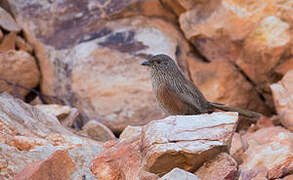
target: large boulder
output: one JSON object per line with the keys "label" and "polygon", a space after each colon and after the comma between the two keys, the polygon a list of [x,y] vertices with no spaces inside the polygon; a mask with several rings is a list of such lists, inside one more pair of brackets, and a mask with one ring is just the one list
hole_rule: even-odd
{"label": "large boulder", "polygon": [[199,168],[206,161],[213,159],[213,157],[222,152],[225,152],[229,149],[232,137],[237,125],[238,119],[237,113],[222,113],[218,113],[190,116],[170,116],[164,119],[153,121],[143,127],[139,135],[129,136],[118,141],[109,141],[104,144],[104,149],[96,158],[92,163],[91,170],[95,176],[100,179],[113,179],[121,177],[135,180],[143,175],[145,171],[161,176],[170,171],[176,167],[192,172]]}
{"label": "large boulder", "polygon": [[212,102],[216,102],[226,104],[232,106],[264,113],[269,114],[266,107],[264,103],[255,89],[231,62],[225,60],[213,61],[209,63],[204,63],[200,61],[195,58],[189,58],[188,61],[191,78],[208,100]]}
{"label": "large boulder", "polygon": [[144,1],[130,1],[120,2],[115,5],[114,1],[102,8],[103,3],[96,0],[81,2],[71,1],[72,7],[65,5],[69,0],[62,3],[55,2],[51,4],[47,1],[42,3],[38,1],[22,1],[14,0],[9,1],[18,24],[22,27],[29,42],[33,45],[40,64],[42,75],[41,89],[44,94],[56,96],[72,106],[77,107],[85,119],[94,119],[100,121],[114,131],[120,131],[128,125],[142,125],[151,120],[160,117],[161,112],[155,104],[151,91],[151,86],[148,71],[139,65],[145,58],[161,53],[167,54],[174,58],[183,71],[187,74],[186,56],[190,48],[184,38],[172,23],[157,18],[139,17],[130,17],[112,21],[114,15],[120,17],[120,13],[125,14],[130,11],[130,4],[137,3],[144,7]]}
{"label": "large boulder", "polygon": [[[101,149],[101,143],[75,135],[60,124],[57,118],[49,114],[43,112],[37,108],[25,103],[19,99],[14,98],[5,93],[0,95],[0,160],[0,177],[7,179],[13,178],[16,174],[20,173],[23,168],[32,169],[31,173],[36,172],[46,173],[51,161],[58,163],[58,159],[54,158],[56,154],[50,157],[51,154],[58,150],[62,150],[66,153],[62,153],[60,157],[65,158],[67,163],[69,166],[63,168],[68,170],[69,172],[68,176],[72,179],[80,179],[84,176],[87,178],[93,178],[89,170],[89,162],[98,154]],[[61,168],[57,165],[51,165],[55,168]],[[66,155],[68,151],[69,157]],[[71,169],[75,166],[74,170]],[[58,173],[57,169],[55,172]]]}
{"label": "large boulder", "polygon": [[243,138],[243,141],[247,143],[246,151],[241,155],[243,163],[239,166],[240,174],[240,179],[264,178],[273,179],[282,177],[293,172],[293,143],[292,136],[293,138],[293,133],[281,127],[270,127],[266,128],[263,128],[255,132],[246,134]]}
{"label": "large boulder", "polygon": [[14,177],[14,180],[37,180],[41,179],[46,180],[54,179],[63,180],[67,180],[71,178],[72,173],[73,173],[75,168],[75,164],[72,161],[67,151],[57,150],[56,152],[52,153],[48,159],[41,161],[28,164],[21,172]]}
{"label": "large boulder", "polygon": [[236,180],[238,176],[238,166],[236,162],[229,154],[225,153],[220,153],[213,159],[208,162],[207,162],[195,172],[195,176],[196,174],[198,176],[200,180]]}
{"label": "large boulder", "polygon": [[210,61],[221,60],[228,60],[234,63],[241,69],[244,74],[264,97],[268,105],[273,105],[269,85],[279,79],[272,71],[281,60],[283,56],[290,54],[291,35],[292,33],[290,27],[293,23],[290,13],[292,6],[289,1],[272,1],[274,0],[244,1],[231,0],[215,1],[211,0],[210,3],[206,3],[200,6],[196,6],[192,9],[185,12],[180,15],[180,25],[185,35],[206,59]]}
{"label": "large boulder", "polygon": [[278,113],[281,120],[282,125],[283,125],[287,128],[293,131],[293,70],[290,70],[283,78],[280,82],[271,85],[271,87],[273,94],[275,105]]}
{"label": "large boulder", "polygon": [[28,53],[24,51],[9,50],[4,52],[0,53],[0,92],[5,91],[11,94],[13,94],[23,99],[29,92],[29,88],[34,88],[38,85],[40,78],[40,74],[35,58]]}

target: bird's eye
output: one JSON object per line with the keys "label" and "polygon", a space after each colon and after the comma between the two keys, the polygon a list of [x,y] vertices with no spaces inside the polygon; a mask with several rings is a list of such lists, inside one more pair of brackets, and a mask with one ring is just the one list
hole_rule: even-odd
{"label": "bird's eye", "polygon": [[157,64],[160,64],[162,62],[158,61],[157,60]]}

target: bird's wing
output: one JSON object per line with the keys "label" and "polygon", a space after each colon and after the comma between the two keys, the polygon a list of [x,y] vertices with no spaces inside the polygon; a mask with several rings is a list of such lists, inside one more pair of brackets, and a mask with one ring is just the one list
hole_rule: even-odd
{"label": "bird's wing", "polygon": [[[205,98],[199,90],[193,83],[189,81],[184,81],[187,83],[181,83],[180,85],[176,84],[177,93],[180,99],[184,102],[192,107],[194,111],[198,111],[200,113],[207,113],[208,111],[208,103]],[[172,87],[171,89],[174,91],[175,91]]]}

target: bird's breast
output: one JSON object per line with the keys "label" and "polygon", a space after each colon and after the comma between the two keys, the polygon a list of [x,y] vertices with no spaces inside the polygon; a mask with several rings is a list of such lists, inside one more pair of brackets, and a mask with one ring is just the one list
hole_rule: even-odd
{"label": "bird's breast", "polygon": [[186,104],[180,99],[176,93],[177,92],[173,90],[166,84],[162,83],[158,86],[153,87],[156,98],[162,109],[168,113],[174,115],[182,115],[186,113]]}

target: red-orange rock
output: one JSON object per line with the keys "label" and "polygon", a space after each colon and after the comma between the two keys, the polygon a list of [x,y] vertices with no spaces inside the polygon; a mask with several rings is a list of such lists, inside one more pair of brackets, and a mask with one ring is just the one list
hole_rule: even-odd
{"label": "red-orange rock", "polygon": [[225,148],[229,149],[232,137],[238,121],[237,113],[225,112],[227,113],[218,113],[206,114],[195,116],[170,116],[164,119],[153,121],[143,127],[142,133],[142,137],[144,158],[143,165],[146,170],[153,173],[159,174],[171,171],[173,168],[178,167],[187,171],[191,171],[197,169],[206,161],[212,158],[217,154],[224,151]]}
{"label": "red-orange rock", "polygon": [[127,126],[120,135],[119,138],[120,139],[127,139],[134,138],[141,135],[142,129],[142,127],[140,126]]}
{"label": "red-orange rock", "polygon": [[16,37],[16,32],[11,32],[8,35],[4,36],[4,37],[0,45],[0,53],[5,53],[6,51],[13,50],[11,51],[15,50],[15,45],[16,39],[17,35]]}
{"label": "red-orange rock", "polygon": [[[39,82],[40,78],[40,73],[35,59],[31,55],[24,51],[20,51],[10,50],[0,54],[0,91],[5,91],[9,93],[14,94],[19,97],[24,98],[25,96],[29,91],[26,89],[18,87],[13,85],[13,83],[15,83],[26,88],[33,88],[37,86]],[[9,82],[12,83],[12,84],[8,84]],[[7,80],[8,82],[4,81]]]}
{"label": "red-orange rock", "polygon": [[284,180],[293,180],[293,174],[291,175],[289,175],[281,179]]}
{"label": "red-orange rock", "polygon": [[206,161],[212,158],[219,153],[225,151],[231,142],[232,135],[236,127],[238,119],[237,113],[230,113],[217,113],[192,116],[170,116],[164,119],[153,121],[142,127],[142,134],[135,136],[130,136],[129,139],[125,138],[118,141],[109,141],[105,143],[103,150],[92,163],[91,170],[95,177],[102,180],[120,179],[135,180],[142,176],[144,171],[156,174],[161,176],[170,171],[175,167],[179,167],[187,171],[191,171],[197,169]]}
{"label": "red-orange rock", "polygon": [[254,88],[243,76],[234,66],[233,64],[227,61],[223,60],[215,61],[208,63],[204,63],[197,60],[193,58],[189,58],[188,61],[191,78],[208,100],[212,102],[216,102],[230,105],[231,106],[247,109],[260,112],[267,112],[266,107]]}
{"label": "red-orange rock", "polygon": [[140,173],[141,169],[141,161],[142,157],[141,150],[141,145],[138,137],[129,141],[113,142],[113,144],[105,146],[105,148],[92,163],[91,170],[95,177],[101,180],[136,180]]}
{"label": "red-orange rock", "polygon": [[281,177],[287,174],[293,170],[293,143],[292,138],[293,134],[287,130],[281,127],[271,127],[269,128],[263,128],[253,133],[245,135],[246,140],[248,143],[248,148],[243,155],[243,163],[239,167],[241,173],[240,177],[244,179],[247,177],[251,178],[256,177],[260,178],[262,177],[266,177],[270,179],[277,178]]}
{"label": "red-orange rock", "polygon": [[277,66],[274,70],[276,72],[282,75],[284,75],[289,71],[293,69],[293,58],[291,58],[289,59]]}
{"label": "red-orange rock", "polygon": [[106,141],[115,139],[115,136],[111,130],[107,127],[101,123],[97,121],[93,120],[91,120],[82,127],[82,130],[77,134],[80,134],[95,140],[97,141],[104,142]]}
{"label": "red-orange rock", "polygon": [[63,150],[68,152],[72,160],[76,166],[76,168],[70,179],[82,179],[83,176],[88,179],[93,178],[89,169],[89,164],[94,157],[98,154],[101,149],[101,143],[82,137],[78,136],[74,134],[66,128],[62,126],[56,117],[46,114],[37,108],[25,103],[21,100],[8,95],[7,93],[0,94],[0,170],[0,175],[6,179],[11,179],[30,163],[40,161],[48,158],[51,154],[57,150]]}
{"label": "red-orange rock", "polygon": [[290,40],[289,30],[290,24],[289,24],[274,16],[268,16],[263,18],[255,28],[249,35],[245,40],[242,53],[240,57],[235,61],[240,67],[247,75],[250,79],[254,81],[266,94],[270,93],[269,86],[272,82],[277,80],[270,76],[270,73],[280,60],[281,57],[285,52],[288,47]]}
{"label": "red-orange rock", "polygon": [[205,57],[211,61],[220,60],[224,59],[229,60],[237,64],[246,75],[256,86],[266,99],[268,105],[273,104],[269,87],[269,85],[278,79],[272,73],[274,68],[280,61],[282,56],[286,56],[290,49],[291,34],[290,27],[293,23],[289,18],[284,18],[285,14],[290,14],[288,9],[292,9],[292,5],[286,1],[263,0],[255,1],[249,0],[245,1],[231,0],[225,0],[221,1],[214,1],[215,3],[210,4],[205,8],[198,6],[180,15],[180,25],[185,35],[199,51]]}
{"label": "red-orange rock", "polygon": [[207,162],[195,172],[195,175],[201,180],[236,180],[238,176],[238,172],[237,163],[229,154],[225,153],[220,153],[222,154],[219,154],[213,159],[208,162]]}
{"label": "red-orange rock", "polygon": [[232,139],[231,146],[229,153],[237,162],[239,164],[241,164],[243,160],[242,161],[242,156],[247,147],[247,145],[246,141],[244,141],[242,136],[238,133],[235,132],[233,135]]}
{"label": "red-orange rock", "polygon": [[[167,21],[170,12],[161,10],[160,1],[156,0],[106,1],[93,0],[87,1],[78,1],[66,0],[61,2],[53,1],[51,5],[47,0],[37,1],[25,1],[13,0],[8,2],[14,7],[13,12],[17,21],[27,36],[28,42],[34,46],[34,51],[39,61],[42,74],[41,91],[45,94],[56,96],[77,109],[85,119],[97,119],[113,131],[120,132],[128,125],[143,125],[150,121],[161,117],[161,113],[152,95],[148,71],[139,64],[146,58],[159,53],[165,53],[176,59],[183,72],[188,75],[186,57],[189,50],[189,46],[180,31],[171,23]],[[147,16],[156,16],[156,18],[148,18]],[[146,16],[132,16],[138,14]]]}
{"label": "red-orange rock", "polygon": [[271,85],[271,91],[272,89],[275,105],[277,110],[282,124],[283,125],[287,128],[293,131],[293,70],[290,71],[286,73],[286,74],[280,82]]}
{"label": "red-orange rock", "polygon": [[2,30],[0,28],[0,41],[1,41],[4,35],[3,34]]}
{"label": "red-orange rock", "polygon": [[17,36],[16,39],[16,43],[15,41],[16,45],[15,43],[17,49],[20,50],[27,51],[25,52],[32,53],[33,51],[33,47],[22,38],[23,37]]}
{"label": "red-orange rock", "polygon": [[75,165],[72,161],[67,151],[58,150],[52,154],[48,159],[38,162],[28,164],[23,170],[14,177],[14,180],[49,180],[55,179],[62,180],[67,180],[71,179],[71,176],[74,171],[75,167]]}

